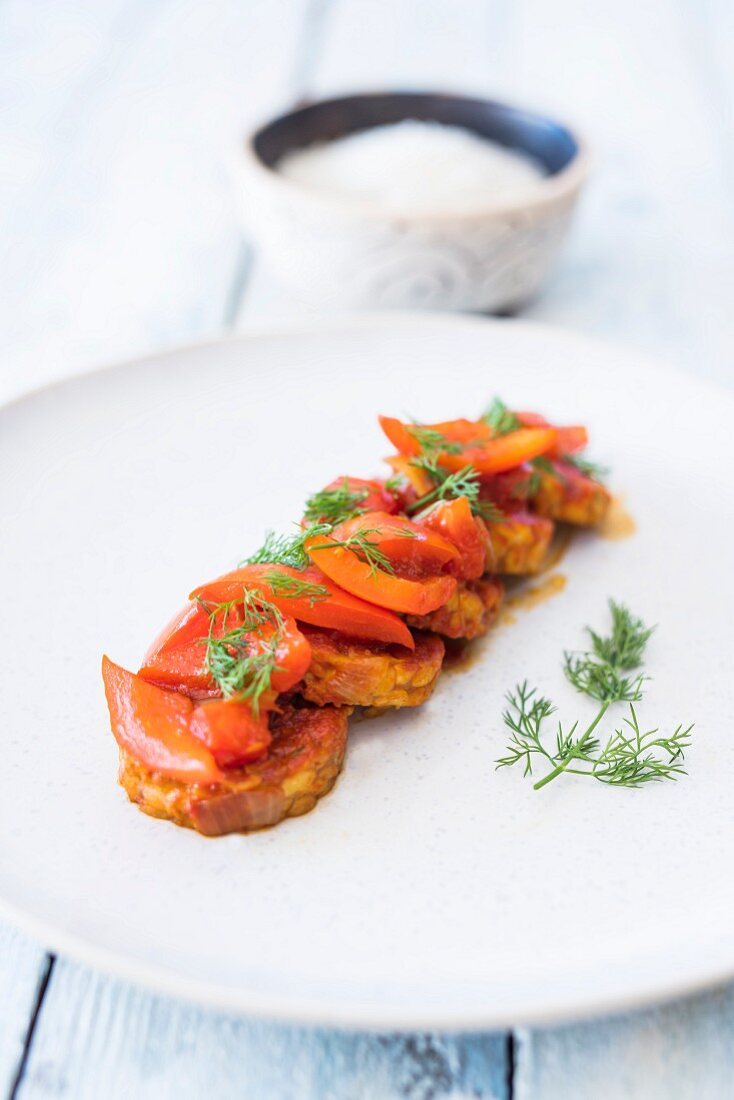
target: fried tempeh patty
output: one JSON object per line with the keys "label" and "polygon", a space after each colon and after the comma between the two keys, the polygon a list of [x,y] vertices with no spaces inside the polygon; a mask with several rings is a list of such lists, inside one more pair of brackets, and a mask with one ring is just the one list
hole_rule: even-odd
{"label": "fried tempeh patty", "polygon": [[508,513],[502,520],[488,524],[489,533],[495,556],[493,568],[496,573],[514,575],[533,574],[540,570],[544,562],[554,531],[554,524],[550,518],[526,512]]}
{"label": "fried tempeh patty", "polygon": [[486,633],[495,619],[502,601],[504,593],[503,584],[495,577],[486,576],[476,580],[461,582],[456,591],[445,606],[425,616],[408,616],[407,621],[410,626],[431,631],[453,639],[473,639]]}
{"label": "fried tempeh patty", "polygon": [[332,788],[342,768],[346,748],[349,708],[296,706],[286,703],[271,718],[272,742],[265,757],[241,768],[231,770],[224,781],[210,786],[187,784],[152,773],[121,749],[119,780],[129,797],[143,812],[196,830],[205,835],[214,836],[235,832],[247,832],[276,824],[285,818],[306,814]]}
{"label": "fried tempeh patty", "polygon": [[332,632],[307,630],[307,636],[312,648],[312,663],[298,690],[306,700],[319,705],[353,706],[390,708],[420,705],[431,695],[440,671],[444,654],[444,644],[436,635],[415,633],[415,651],[400,646],[369,643]]}
{"label": "fried tempeh patty", "polygon": [[541,516],[551,519],[581,526],[592,526],[602,522],[611,502],[611,495],[605,486],[568,465],[557,462],[558,477],[546,471],[538,472],[539,488],[532,501],[532,508]]}

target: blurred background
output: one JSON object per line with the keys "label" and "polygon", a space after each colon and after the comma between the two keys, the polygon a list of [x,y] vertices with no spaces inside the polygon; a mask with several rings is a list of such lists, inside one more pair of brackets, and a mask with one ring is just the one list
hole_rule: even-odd
{"label": "blurred background", "polygon": [[304,98],[368,88],[443,89],[479,93],[536,109],[578,126],[592,147],[593,171],[568,245],[549,285],[525,313],[629,344],[720,378],[728,376],[734,324],[731,297],[734,275],[731,190],[734,172],[734,132],[732,128],[734,7],[728,0],[625,0],[609,5],[572,0],[190,0],[5,0],[0,11],[0,337],[3,389],[17,391],[72,369],[209,336],[256,318],[314,311],[278,287],[242,231],[235,173],[243,134],[258,122]]}

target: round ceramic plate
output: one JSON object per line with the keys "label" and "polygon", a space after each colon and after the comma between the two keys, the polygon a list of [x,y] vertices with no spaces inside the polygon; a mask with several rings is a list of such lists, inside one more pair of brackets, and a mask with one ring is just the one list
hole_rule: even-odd
{"label": "round ceramic plate", "polygon": [[[306,1021],[389,1027],[487,1027],[605,1010],[675,993],[734,973],[731,873],[734,862],[734,685],[731,680],[733,400],[727,392],[571,335],[520,323],[404,318],[338,323],[326,328],[260,334],[194,347],[68,380],[0,409],[0,506],[4,584],[0,669],[3,706],[4,778],[0,812],[0,895],[6,912],[57,949],[159,989],[226,1008]],[[589,425],[594,455],[607,464],[638,530],[624,541],[578,536],[556,569],[567,577],[563,591],[531,610],[519,610],[480,644],[468,668],[444,676],[428,705],[354,726],[344,775],[313,813],[259,834],[209,840],[137,812],[116,784],[117,752],[109,728],[99,671],[101,654],[134,669],[151,639],[193,586],[225,570],[259,544],[265,528],[287,529],[308,493],[341,473],[372,476],[389,449],[375,421],[379,411],[429,420],[477,414],[494,394],[563,422]],[[562,680],[561,652],[581,643],[584,623],[604,627],[610,595],[659,626],[649,647],[650,685],[639,713],[647,726],[696,722],[687,778],[631,791],[568,776],[537,792],[518,769],[494,770],[507,742],[501,719],[505,692],[526,677],[556,700],[565,719],[591,712]]]}

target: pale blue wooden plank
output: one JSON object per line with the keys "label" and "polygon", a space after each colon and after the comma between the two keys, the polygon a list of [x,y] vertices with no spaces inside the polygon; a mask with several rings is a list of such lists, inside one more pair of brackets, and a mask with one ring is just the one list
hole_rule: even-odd
{"label": "pale blue wooden plank", "polygon": [[258,117],[291,99],[291,76],[307,0],[218,0],[213,5],[199,0],[77,0],[72,4],[10,0],[0,6],[0,278],[0,331],[3,335],[2,388],[29,386],[73,368],[215,333],[223,325],[228,292],[241,255],[242,239],[234,173],[242,133]]}
{"label": "pale blue wooden plank", "polygon": [[430,1098],[504,1100],[508,1096],[505,1067],[506,1040],[500,1035],[377,1035],[303,1029],[234,1018],[154,996],[61,960],[57,963],[40,1015],[25,1074],[18,1093],[19,1100],[44,1100],[60,1096],[83,1100],[175,1097],[186,1100],[208,1095],[223,1100],[426,1100]]}
{"label": "pale blue wooden plank", "polygon": [[0,1094],[9,1095],[23,1052],[29,1023],[45,971],[46,955],[42,947],[13,929],[0,924]]}
{"label": "pale blue wooden plank", "polygon": [[719,1100],[734,1095],[734,985],[711,993],[620,1018],[555,1029],[520,1033],[517,1039],[517,1065],[514,1094],[516,1100],[568,1100],[572,1097],[592,1097],[596,1100]]}

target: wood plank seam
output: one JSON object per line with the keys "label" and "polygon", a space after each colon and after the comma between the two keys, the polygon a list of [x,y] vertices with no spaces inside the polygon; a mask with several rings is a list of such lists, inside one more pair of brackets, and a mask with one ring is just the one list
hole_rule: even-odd
{"label": "wood plank seam", "polygon": [[47,992],[56,961],[56,955],[49,953],[45,957],[43,968],[41,972],[36,995],[30,1017],[24,1040],[23,1047],[16,1072],[8,1096],[8,1100],[17,1100],[18,1093],[25,1073],[36,1028]]}
{"label": "wood plank seam", "polygon": [[515,1094],[515,1072],[516,1050],[516,1042],[514,1030],[509,1030],[506,1035],[505,1046],[505,1076],[506,1096],[507,1100],[514,1100]]}

